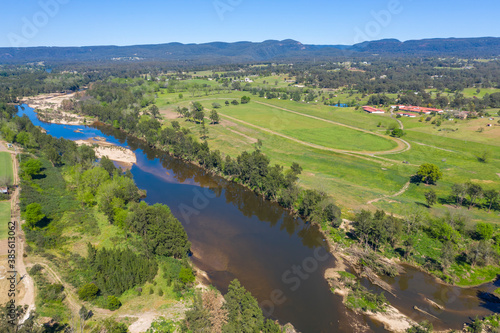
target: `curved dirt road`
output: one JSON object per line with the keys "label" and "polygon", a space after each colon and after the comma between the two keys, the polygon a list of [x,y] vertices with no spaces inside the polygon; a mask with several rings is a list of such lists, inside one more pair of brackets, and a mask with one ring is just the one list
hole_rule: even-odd
{"label": "curved dirt road", "polygon": [[402,152],[407,150],[411,147],[408,142],[397,138],[388,137],[382,134],[374,132],[353,126],[337,122],[319,117],[306,114],[270,104],[258,101],[254,101],[255,103],[278,109],[284,111],[292,113],[317,120],[336,125],[348,128],[369,134],[371,134],[382,138],[391,140],[397,144],[397,147],[387,151],[375,152],[364,151],[359,151],[339,150],[342,152],[350,152],[364,154],[370,154],[374,155],[387,153],[397,153]]}

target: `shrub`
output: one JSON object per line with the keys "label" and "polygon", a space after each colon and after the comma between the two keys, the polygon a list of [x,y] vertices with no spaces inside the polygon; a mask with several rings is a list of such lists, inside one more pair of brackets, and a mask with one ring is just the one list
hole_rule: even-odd
{"label": "shrub", "polygon": [[121,303],[119,299],[117,297],[113,296],[108,296],[107,299],[107,308],[112,311],[116,310],[121,307]]}
{"label": "shrub", "polygon": [[85,301],[89,301],[94,299],[98,293],[99,289],[94,283],[90,283],[85,285],[78,290],[78,295],[80,299]]}
{"label": "shrub", "polygon": [[185,285],[191,283],[192,283],[195,281],[195,277],[191,268],[189,267],[183,267],[180,269],[179,276],[179,280]]}
{"label": "shrub", "polygon": [[35,275],[37,274],[43,270],[43,266],[39,265],[41,264],[36,264],[30,269],[29,274],[31,275]]}

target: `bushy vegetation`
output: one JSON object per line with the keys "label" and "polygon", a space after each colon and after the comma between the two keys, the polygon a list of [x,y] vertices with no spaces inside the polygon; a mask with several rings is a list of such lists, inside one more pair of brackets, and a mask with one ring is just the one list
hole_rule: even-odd
{"label": "bushy vegetation", "polygon": [[[46,73],[43,68],[1,69],[0,100],[14,103],[18,96],[64,90],[76,91],[82,85],[95,82],[79,101],[70,105],[68,111],[91,116],[146,140],[150,145],[164,149],[176,157],[199,164],[206,169],[249,187],[257,193],[316,222],[337,227],[340,223],[340,210],[325,193],[313,189],[301,190],[296,183],[303,169],[295,163],[287,171],[280,165],[272,165],[270,158],[261,152],[262,144],[258,143],[254,150],[230,157],[208,146],[204,107],[197,101],[179,113],[202,128],[199,138],[175,121],[171,127],[162,126],[155,98],[166,91],[180,96],[217,93],[234,90],[244,92],[227,98],[225,105],[247,104],[251,99],[241,94],[306,103],[316,101],[329,105],[345,103],[352,108],[367,100],[369,104],[388,106],[395,103],[468,110],[470,118],[487,115],[487,108],[500,107],[500,93],[482,94],[479,89],[472,95],[463,89],[499,87],[498,62],[473,62],[476,69],[461,71],[462,61],[454,58],[444,59],[427,58],[417,63],[410,59],[372,59],[372,63],[356,64],[364,70],[352,71],[354,64],[328,61],[320,66],[305,62],[292,66],[220,66],[222,72],[210,74],[214,84],[181,81],[191,77],[180,72],[165,77],[162,66],[98,66],[100,70],[88,70],[87,65],[71,65],[71,69],[78,68],[82,74],[59,75]],[[0,132],[7,141],[18,143],[32,155],[23,156],[21,205],[25,219],[28,243],[40,254],[69,265],[72,283],[81,290],[91,285],[88,299],[96,298],[111,310],[119,307],[120,301],[114,295],[151,280],[156,263],[163,267],[164,277],[179,291],[193,283],[194,275],[185,258],[190,246],[183,228],[166,206],[139,203],[139,192],[132,180],[119,172],[104,158],[98,166],[92,148],[44,135],[25,118],[11,119],[16,108],[3,102],[0,106]],[[395,255],[424,267],[447,281],[468,284],[480,283],[497,274],[500,237],[498,228],[486,223],[474,223],[459,215],[431,217],[416,212],[395,217],[382,211],[373,212],[361,211],[355,218],[352,233],[335,232],[337,239],[349,245],[356,241],[369,250],[360,262],[377,272],[390,275],[395,272],[377,266],[373,253]],[[187,317],[186,327],[191,330],[219,327],[229,331],[254,331],[273,332],[277,327],[270,321],[264,321],[255,301],[236,283],[232,283],[224,305],[213,313],[210,301],[200,297]],[[454,186],[451,198],[443,198],[441,190],[434,186],[426,197],[429,208],[436,202],[486,210],[498,210],[498,190],[468,182]],[[86,259],[75,253],[67,254],[65,246],[70,238],[101,233],[96,221],[103,214],[106,222],[124,232],[122,248],[92,247]],[[349,305],[366,310],[382,306],[383,297],[367,293],[357,284],[352,284],[356,297],[350,296]],[[257,86],[243,83],[242,76],[270,74],[287,75],[291,85],[276,82],[274,86],[266,82]],[[443,175],[430,163],[419,171],[419,180],[434,185]],[[45,289],[43,298],[56,303],[64,292],[56,285]],[[130,282],[124,282],[117,265],[124,260],[135,275],[130,277]],[[340,98],[317,88],[342,88],[348,97]],[[216,110],[224,107],[215,102],[209,117],[214,126],[220,120]],[[125,332],[123,325],[110,322],[102,327],[108,331]],[[428,121],[440,127],[446,116],[432,115]],[[480,153],[476,159],[482,163],[491,163],[491,155]],[[426,332],[431,330],[427,325],[413,327],[409,332]],[[98,258],[98,253],[106,253],[99,258],[101,275],[90,261]],[[392,127],[388,133],[398,137],[408,133]],[[45,251],[64,249],[58,253],[63,260]],[[152,292],[164,295],[161,287]],[[77,232],[67,235],[68,227]],[[292,82],[306,87],[292,87]],[[147,273],[137,271],[141,266]],[[140,78],[147,71],[146,80]]]}
{"label": "bushy vegetation", "polygon": [[354,275],[347,272],[339,272],[339,282],[348,290],[348,294],[345,300],[346,306],[354,310],[358,310],[376,312],[384,312],[387,304],[387,301],[384,294],[376,294],[369,291],[363,286],[359,282]]}
{"label": "bushy vegetation", "polygon": [[[234,159],[228,155],[224,157],[219,150],[212,151],[206,141],[200,142],[187,129],[176,126],[164,128],[156,117],[141,113],[139,105],[143,107],[155,102],[148,99],[150,93],[149,86],[140,81],[133,81],[120,84],[108,81],[94,84],[87,94],[92,98],[81,99],[77,104],[74,111],[86,115],[97,117],[102,121],[111,124],[118,123],[121,129],[145,139],[150,145],[162,148],[176,157],[190,161],[194,161],[207,170],[222,175],[247,186],[256,192],[271,200],[276,201],[286,208],[294,209],[304,216],[318,222],[327,222],[339,223],[340,217],[340,211],[326,195],[316,190],[301,191],[295,186],[302,169],[296,162],[286,172],[281,165],[270,165],[270,159],[261,152],[262,143],[258,142],[253,152],[244,151]],[[178,108],[179,114],[193,121],[204,124],[204,115],[203,106],[198,102],[192,102],[191,109],[185,108]],[[243,99],[248,103],[250,98]],[[213,122],[217,120],[214,114]]]}
{"label": "bushy vegetation", "polygon": [[[475,284],[482,283],[475,277],[464,278],[463,274],[472,268],[479,273],[484,270],[483,282],[494,277],[494,272],[498,272],[498,261],[500,257],[500,230],[491,224],[480,222],[471,227],[466,215],[452,213],[440,218],[430,218],[421,211],[416,211],[403,218],[397,218],[379,210],[374,214],[368,211],[363,210],[356,214],[353,223],[353,234],[362,246],[383,254],[396,255],[420,265],[447,281],[463,284]],[[376,272],[391,275],[396,273],[392,270],[386,271],[373,265],[375,258],[371,259],[365,256],[360,259],[362,263],[369,266]]]}
{"label": "bushy vegetation", "polygon": [[217,298],[217,294],[213,292],[207,292],[203,298],[199,295],[195,298],[193,306],[186,314],[186,318],[182,326],[182,332],[220,331],[225,332],[235,332],[256,333],[260,332],[273,333],[281,332],[280,326],[269,319],[265,319],[256,299],[242,286],[238,280],[234,280],[229,284],[228,291],[221,303]]}
{"label": "bushy vegetation", "polygon": [[157,262],[153,259],[148,259],[136,254],[130,250],[117,250],[97,249],[88,243],[87,266],[91,279],[98,288],[100,293],[106,296],[110,295],[119,296],[125,291],[135,286],[139,286],[144,284],[148,281],[152,282],[157,273],[158,269]]}
{"label": "bushy vegetation", "polygon": [[[121,305],[120,296],[126,291],[153,281],[157,275],[159,258],[163,257],[176,262],[184,258],[181,270],[175,279],[181,282],[178,292],[194,283],[194,274],[186,258],[190,245],[185,231],[179,221],[175,219],[167,206],[161,205],[149,206],[143,202],[139,203],[141,193],[128,173],[124,173],[105,157],[98,163],[92,147],[79,146],[69,140],[55,139],[36,128],[25,118],[13,118],[4,123],[15,139],[19,137],[26,148],[38,148],[22,155],[21,171],[22,176],[21,209],[26,222],[23,226],[29,244],[36,254],[44,256],[56,265],[64,264],[64,277],[77,288],[80,299],[111,310],[117,310]],[[103,226],[98,224],[97,218],[121,231],[126,236],[124,243],[118,248],[88,244],[86,259],[75,253],[69,253],[66,245],[81,237],[99,236]],[[40,266],[35,265],[31,273],[35,276],[40,293],[36,301],[43,305],[42,313],[51,315],[63,311],[64,287],[58,284],[48,284]],[[64,316],[55,316],[56,320],[65,320]],[[79,235],[75,237],[64,236],[68,233]]]}

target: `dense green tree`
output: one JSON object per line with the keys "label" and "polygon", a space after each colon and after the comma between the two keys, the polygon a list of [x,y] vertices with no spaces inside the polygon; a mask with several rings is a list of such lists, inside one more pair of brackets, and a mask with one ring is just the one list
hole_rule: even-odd
{"label": "dense green tree", "polygon": [[361,212],[357,213],[353,222],[353,225],[356,237],[360,240],[361,243],[366,244],[368,243],[369,237],[371,231],[372,223],[372,213],[366,210],[361,210]]}
{"label": "dense green tree", "polygon": [[152,116],[156,119],[160,117],[159,108],[154,104],[152,105],[151,105],[149,109],[151,113]]}
{"label": "dense green tree", "polygon": [[219,123],[220,119],[218,114],[216,110],[215,109],[211,111],[210,116],[211,124],[215,124]]}
{"label": "dense green tree", "polygon": [[238,280],[233,280],[229,285],[227,294],[224,296],[225,302],[224,307],[227,311],[228,315],[228,321],[223,328],[223,332],[259,333],[264,322],[264,318],[261,309],[260,309],[256,299],[242,286]]}
{"label": "dense green tree", "polygon": [[309,189],[302,192],[302,199],[300,202],[298,209],[299,213],[304,216],[309,216],[315,209],[317,204],[324,198],[324,194],[319,192],[315,190],[309,190]]}
{"label": "dense green tree", "polygon": [[157,203],[153,206],[149,206],[142,201],[140,204],[135,204],[131,209],[131,213],[127,218],[126,222],[130,229],[141,235],[145,241],[148,252],[152,254],[163,256],[172,256],[179,258],[185,255],[188,251],[190,247],[190,243],[188,242],[187,235],[182,225],[171,213],[168,207]]}
{"label": "dense green tree", "polygon": [[401,137],[404,135],[404,131],[402,129],[396,128],[391,131],[391,136],[400,138]]}
{"label": "dense green tree", "polygon": [[482,197],[483,193],[483,189],[482,188],[479,184],[476,184],[469,182],[467,183],[466,184],[466,192],[468,196],[469,200],[469,204],[468,208],[469,210],[476,205],[477,200]]}
{"label": "dense green tree", "polygon": [[428,206],[431,207],[435,204],[437,200],[437,196],[436,192],[432,189],[425,193],[425,196],[427,203]]}
{"label": "dense green tree", "polygon": [[55,148],[51,146],[48,146],[43,149],[43,152],[46,157],[47,157],[54,167],[55,166],[59,166],[62,162],[62,158],[61,156]]}
{"label": "dense green tree", "polygon": [[[146,258],[142,255],[139,255],[128,249],[124,250],[116,250],[100,249],[96,251],[88,247],[89,254],[87,261],[87,267],[89,275],[95,283],[85,285],[81,289],[84,297],[92,293],[97,289],[104,295],[120,296],[125,291],[135,286],[142,285],[148,281],[152,281],[158,272],[158,265],[155,259]],[[91,251],[95,253],[95,258],[90,261]]]}
{"label": "dense green tree", "polygon": [[118,170],[115,166],[113,162],[106,156],[103,156],[100,161],[100,166],[105,170],[108,172],[109,176],[112,176],[114,172]]}
{"label": "dense green tree", "polygon": [[467,192],[467,188],[466,188],[465,184],[453,184],[452,187],[452,194],[455,198],[457,206],[462,206],[463,202]]}
{"label": "dense green tree", "polygon": [[38,147],[38,145],[32,135],[28,132],[23,131],[19,133],[18,133],[15,140],[20,144],[25,147],[28,148],[34,148]]}
{"label": "dense green tree", "polygon": [[176,131],[180,130],[181,127],[178,121],[172,121],[171,126],[172,124],[172,128]]}
{"label": "dense green tree", "polygon": [[93,283],[88,283],[81,287],[78,291],[78,295],[80,299],[86,301],[93,300],[97,295],[99,291],[99,288]]}
{"label": "dense green tree", "polygon": [[116,297],[112,295],[111,295],[107,297],[106,302],[107,308],[112,311],[119,309],[121,307],[121,303],[119,299]]}
{"label": "dense green tree", "polygon": [[421,180],[422,181],[428,184],[435,184],[438,180],[442,178],[442,173],[436,165],[428,163],[423,163],[419,168],[417,172],[417,176],[419,176]]}
{"label": "dense green tree", "polygon": [[191,268],[189,267],[181,267],[179,274],[179,280],[185,285],[193,283],[195,281],[195,277]]}
{"label": "dense green tree", "polygon": [[21,163],[21,167],[22,173],[26,176],[30,178],[39,174],[41,170],[42,166],[42,162],[40,160],[36,159],[30,159]]}
{"label": "dense green tree", "polygon": [[42,206],[38,203],[32,203],[26,206],[25,216],[26,224],[29,229],[34,229],[39,222],[44,218],[45,218],[45,214],[42,213]]}
{"label": "dense green tree", "polygon": [[488,223],[482,222],[480,222],[476,224],[475,230],[477,234],[479,239],[484,240],[489,240],[493,237],[494,229],[492,225]]}
{"label": "dense green tree", "polygon": [[491,189],[489,190],[485,190],[483,194],[487,201],[488,207],[488,212],[490,212],[493,205],[494,205],[497,203],[498,203],[500,196],[500,192],[496,190]]}

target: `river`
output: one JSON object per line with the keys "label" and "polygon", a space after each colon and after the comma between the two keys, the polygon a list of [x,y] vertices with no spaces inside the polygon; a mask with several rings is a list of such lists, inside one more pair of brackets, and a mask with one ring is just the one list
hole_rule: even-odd
{"label": "river", "polygon": [[[109,142],[129,148],[136,153],[137,161],[130,170],[138,187],[147,190],[146,203],[165,203],[183,224],[192,244],[193,260],[196,266],[207,272],[210,282],[224,293],[230,281],[236,278],[257,298],[266,315],[284,324],[290,322],[301,332],[356,332],[355,322],[363,323],[371,331],[383,332],[380,325],[345,308],[340,297],[333,294],[324,278],[324,271],[336,264],[334,257],[329,253],[326,243],[317,227],[292,216],[278,205],[262,199],[246,188],[209,174],[196,166],[183,162],[157,150],[149,148],[145,143],[107,125],[81,126],[50,124],[39,121],[33,109],[24,105],[18,109],[18,116],[27,115],[36,126],[41,127],[54,137],[75,140],[103,137]],[[490,293],[496,288],[494,282],[471,290],[444,286],[430,276],[407,266],[407,274],[386,281],[396,289],[396,296],[386,295],[388,299],[402,312],[418,321],[429,320],[438,328],[461,328],[462,324],[475,315],[483,316],[500,311],[500,300]],[[445,310],[434,309],[424,298],[429,298],[444,306]],[[372,290],[379,289],[364,279],[362,283]],[[414,305],[432,314],[432,316],[414,310]]]}

